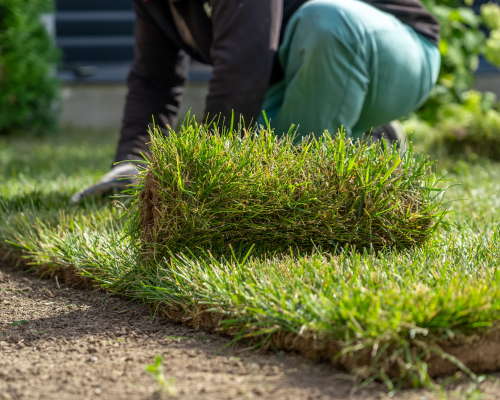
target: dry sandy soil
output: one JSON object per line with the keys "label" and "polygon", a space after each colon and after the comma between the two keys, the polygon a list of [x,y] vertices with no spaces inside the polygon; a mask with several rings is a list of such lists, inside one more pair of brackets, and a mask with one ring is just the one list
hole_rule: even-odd
{"label": "dry sandy soil", "polygon": [[[354,391],[353,377],[326,364],[313,364],[296,355],[267,353],[246,350],[243,345],[236,345],[220,350],[230,341],[226,338],[195,331],[162,319],[150,319],[147,309],[137,303],[129,303],[118,297],[107,296],[105,292],[77,290],[0,264],[0,399],[165,399],[175,394],[178,399],[379,399],[387,398],[383,386],[374,383],[365,388]],[[164,374],[167,380],[173,380],[169,390],[159,391],[160,386],[144,368],[153,361],[156,355],[163,356]],[[395,398],[422,400],[435,398],[431,392],[421,391],[401,391]],[[500,385],[489,381],[482,386],[484,399],[500,399]],[[467,387],[465,383],[459,386],[463,391]]]}

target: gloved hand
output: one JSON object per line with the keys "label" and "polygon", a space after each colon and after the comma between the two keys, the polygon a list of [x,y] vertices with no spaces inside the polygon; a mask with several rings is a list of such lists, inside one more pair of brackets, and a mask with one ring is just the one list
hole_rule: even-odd
{"label": "gloved hand", "polygon": [[123,162],[114,166],[111,171],[104,175],[97,183],[90,187],[74,194],[70,199],[70,203],[75,203],[79,202],[84,198],[90,196],[101,196],[115,192],[120,192],[126,189],[128,185],[139,182],[137,175],[139,171],[135,166],[127,162]]}

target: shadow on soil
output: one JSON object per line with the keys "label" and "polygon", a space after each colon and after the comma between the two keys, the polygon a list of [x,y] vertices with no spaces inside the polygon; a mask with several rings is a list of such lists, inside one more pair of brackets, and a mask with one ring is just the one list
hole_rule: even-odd
{"label": "shadow on soil", "polygon": [[[204,369],[228,373],[220,368],[220,364],[237,369],[238,373],[258,379],[259,374],[266,376],[275,371],[278,378],[273,383],[279,390],[304,389],[319,396],[310,398],[329,398],[334,393],[336,399],[348,398],[353,388],[353,377],[326,364],[313,364],[294,354],[281,354],[259,351],[251,351],[238,344],[226,347],[230,340],[219,335],[196,331],[163,319],[151,319],[147,308],[136,302],[127,302],[119,297],[109,296],[102,291],[79,290],[36,277],[30,273],[21,272],[0,264],[0,308],[9,307],[14,312],[7,312],[0,322],[0,339],[19,346],[36,348],[44,343],[45,348],[53,348],[75,355],[84,355],[91,358],[93,354],[111,350],[136,354],[152,347],[166,357],[173,352],[186,355],[186,361],[199,359]],[[382,385],[374,385],[368,392],[364,389],[353,397],[367,399],[382,391]]]}

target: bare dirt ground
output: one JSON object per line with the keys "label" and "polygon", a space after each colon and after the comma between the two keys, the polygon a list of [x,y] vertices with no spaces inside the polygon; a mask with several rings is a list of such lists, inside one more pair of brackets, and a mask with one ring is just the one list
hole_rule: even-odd
{"label": "bare dirt ground", "polygon": [[[73,289],[0,264],[0,400],[15,399],[152,399],[167,398],[175,393],[178,399],[364,399],[368,400],[387,398],[383,386],[375,383],[354,392],[353,377],[326,364],[313,364],[296,355],[267,353],[246,350],[242,344],[220,350],[230,339],[191,330],[163,319],[150,319],[148,309],[136,303],[129,303],[118,297],[107,296],[105,292]],[[144,368],[153,362],[155,355],[163,356],[164,374],[167,381],[173,378],[170,391],[159,391],[160,386]],[[401,391],[395,398],[417,400],[432,399],[436,396],[427,391]],[[500,385],[491,382],[483,385],[483,399],[500,399]]]}

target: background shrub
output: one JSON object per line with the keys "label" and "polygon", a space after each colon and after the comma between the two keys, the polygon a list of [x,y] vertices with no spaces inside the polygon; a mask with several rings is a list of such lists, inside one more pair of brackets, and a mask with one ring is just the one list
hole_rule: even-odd
{"label": "background shrub", "polygon": [[[478,15],[469,7],[475,0],[465,0],[466,5],[460,0],[422,0],[426,7],[438,18],[441,28],[441,40],[439,46],[442,60],[440,72],[437,83],[428,100],[422,107],[404,121],[407,133],[413,133],[417,145],[428,143],[433,155],[453,154],[476,158],[478,155],[500,160],[500,118],[499,105],[495,94],[490,92],[481,93],[471,90],[474,84],[474,73],[479,64],[479,56],[483,56],[493,65],[500,66],[500,7],[495,3],[483,4]],[[484,33],[489,29],[489,37]]]}
{"label": "background shrub", "polygon": [[[454,0],[423,0],[424,5],[438,18],[441,29],[441,40],[439,46],[442,59],[440,72],[437,84],[429,99],[418,112],[419,117],[429,122],[434,122],[441,106],[451,103],[463,103],[467,97],[465,93],[473,87],[474,81],[474,73],[479,64],[479,56],[484,55],[488,61],[494,65],[500,66],[500,58],[495,50],[500,46],[500,8],[494,3],[482,5],[480,14],[476,15],[472,9],[463,5],[462,1]],[[487,38],[484,32],[484,28],[490,29],[490,36]],[[465,1],[470,6],[474,1]]]}
{"label": "background shrub", "polygon": [[58,90],[58,83],[54,71],[58,57],[58,53],[53,42],[41,21],[41,14],[53,11],[53,0],[0,0],[0,132],[3,133],[22,128],[28,128],[38,130],[45,130],[53,127],[56,120],[56,101]]}

